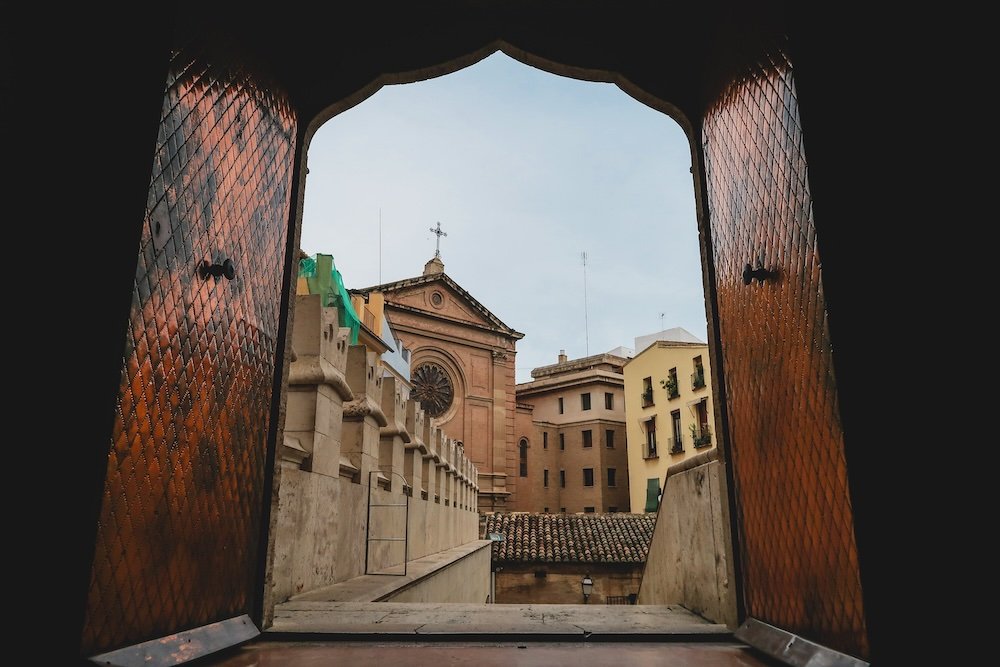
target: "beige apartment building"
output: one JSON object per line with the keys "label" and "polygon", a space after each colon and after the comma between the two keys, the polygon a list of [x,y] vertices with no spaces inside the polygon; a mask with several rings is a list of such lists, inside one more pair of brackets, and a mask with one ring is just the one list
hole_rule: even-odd
{"label": "beige apartment building", "polygon": [[715,445],[715,426],[712,405],[712,392],[708,346],[682,328],[674,328],[636,339],[636,355],[625,363],[623,369],[628,443],[628,471],[631,509],[636,512],[655,512],[665,476],[668,468]]}
{"label": "beige apartment building", "polygon": [[626,444],[624,379],[621,370],[627,358],[607,353],[571,360],[561,351],[556,364],[532,369],[533,381],[516,385],[517,479],[517,498],[509,508],[518,511],[555,513],[630,512]]}

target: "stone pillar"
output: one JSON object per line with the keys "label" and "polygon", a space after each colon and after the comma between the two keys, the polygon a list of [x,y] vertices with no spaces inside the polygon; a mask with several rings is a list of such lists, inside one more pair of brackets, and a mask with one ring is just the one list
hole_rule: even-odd
{"label": "stone pillar", "polygon": [[471,501],[470,497],[471,491],[471,481],[470,476],[471,462],[468,458],[464,458],[462,471],[463,475],[463,506],[465,510],[471,510]]}
{"label": "stone pillar", "polygon": [[478,469],[473,463],[472,465],[470,479],[472,483],[472,498],[473,510],[478,513],[479,509],[479,499],[480,489],[478,475]]}
{"label": "stone pillar", "polygon": [[342,447],[340,466],[341,475],[351,478],[353,482],[369,485],[370,472],[378,469],[379,428],[389,425],[381,408],[382,377],[378,355],[362,345],[350,345],[348,351],[346,379],[355,396],[354,400],[344,404],[344,417]]}
{"label": "stone pillar", "polygon": [[405,406],[405,422],[406,430],[410,435],[410,440],[404,444],[404,475],[411,490],[409,494],[419,499],[424,485],[423,470],[423,454],[427,454],[427,447],[423,439],[425,419],[425,414],[416,400],[408,399]]}
{"label": "stone pillar", "polygon": [[455,504],[458,509],[464,509],[464,492],[465,488],[464,483],[464,470],[465,460],[463,448],[459,442],[456,442],[455,457],[454,465]]}
{"label": "stone pillar", "polygon": [[422,491],[422,497],[430,503],[434,502],[437,491],[435,487],[436,475],[436,468],[434,464],[435,453],[434,452],[434,441],[437,436],[438,430],[434,427],[430,418],[425,418],[423,433],[423,440],[425,444],[426,450],[422,455],[422,480],[424,484]]}
{"label": "stone pillar", "polygon": [[345,378],[348,352],[349,329],[338,327],[337,308],[322,307],[322,295],[297,295],[295,303],[295,325],[293,329],[293,359],[289,369],[289,382],[286,419],[281,454],[282,462],[308,471],[333,477],[338,476],[342,445],[342,425],[343,403],[354,400],[354,395]]}
{"label": "stone pillar", "polygon": [[434,460],[436,480],[435,485],[437,491],[436,498],[436,502],[444,505],[447,496],[445,486],[447,479],[445,471],[447,466],[446,453],[446,447],[448,439],[447,435],[439,429],[436,429],[437,436],[435,439],[435,460]]}
{"label": "stone pillar", "polygon": [[[503,350],[493,350],[493,381],[492,388],[493,422],[492,443],[488,464],[489,478],[484,484],[484,492],[489,495],[491,509],[505,509],[506,499],[510,494],[507,485],[508,406],[507,378],[508,364],[508,355]],[[511,441],[510,446],[516,446]]]}
{"label": "stone pillar", "polygon": [[458,467],[460,451],[456,440],[451,440],[449,448],[449,467],[447,468],[449,497],[450,504],[453,508],[459,506],[459,492],[460,486],[458,476]]}
{"label": "stone pillar", "polygon": [[[406,493],[406,484],[404,472],[404,445],[410,442],[411,436],[406,425],[406,407],[409,391],[407,387],[394,376],[389,375],[382,378],[381,397],[381,407],[388,424],[380,429],[380,437],[378,459],[379,477],[385,476],[385,487],[395,493]],[[384,483],[380,478],[380,484]]]}
{"label": "stone pillar", "polygon": [[442,504],[451,507],[454,502],[454,479],[452,475],[454,457],[453,454],[455,448],[453,439],[446,437],[443,442],[442,453],[442,468],[443,484]]}

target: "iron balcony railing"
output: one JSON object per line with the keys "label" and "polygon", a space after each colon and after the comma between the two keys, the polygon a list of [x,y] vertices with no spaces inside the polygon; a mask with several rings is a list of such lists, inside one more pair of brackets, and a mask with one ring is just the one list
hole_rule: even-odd
{"label": "iron balcony railing", "polygon": [[705,371],[701,370],[696,372],[691,375],[692,385],[692,389],[699,389],[705,387],[705,379],[704,372]]}
{"label": "iron balcony railing", "polygon": [[708,425],[703,425],[702,428],[693,431],[693,437],[694,447],[699,448],[708,446],[712,444],[712,435]]}
{"label": "iron balcony railing", "polygon": [[644,459],[653,459],[658,458],[657,446],[655,442],[647,442],[646,445],[644,455]]}
{"label": "iron balcony railing", "polygon": [[654,404],[653,399],[653,391],[651,387],[643,392],[642,397],[642,407],[648,407]]}

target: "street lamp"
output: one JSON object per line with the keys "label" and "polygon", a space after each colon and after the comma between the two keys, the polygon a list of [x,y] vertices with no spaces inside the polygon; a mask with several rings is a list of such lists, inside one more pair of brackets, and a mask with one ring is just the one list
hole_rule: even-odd
{"label": "street lamp", "polygon": [[581,581],[582,592],[586,604],[592,591],[593,585],[593,581],[587,573]]}

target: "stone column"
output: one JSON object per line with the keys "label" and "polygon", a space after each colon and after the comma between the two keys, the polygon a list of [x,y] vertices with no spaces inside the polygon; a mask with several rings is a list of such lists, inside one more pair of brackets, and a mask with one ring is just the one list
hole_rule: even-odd
{"label": "stone column", "polygon": [[405,493],[404,456],[404,445],[410,442],[411,436],[406,426],[406,404],[408,400],[408,388],[394,376],[389,375],[382,378],[381,397],[381,407],[388,424],[381,428],[378,454],[379,482],[394,493]]}
{"label": "stone column", "polygon": [[434,427],[430,418],[425,418],[423,433],[423,440],[427,451],[422,454],[422,480],[424,484],[422,491],[422,497],[429,503],[434,503],[437,491],[435,486],[436,476],[436,468],[434,464],[435,455],[434,450],[434,441],[437,436],[438,430]]}
{"label": "stone column", "polygon": [[442,445],[442,487],[444,492],[442,495],[442,504],[450,507],[454,501],[454,494],[453,477],[451,473],[453,469],[453,462],[454,440],[445,436]]}
{"label": "stone column", "polygon": [[341,475],[351,478],[353,482],[368,485],[371,471],[378,469],[379,428],[389,425],[381,408],[382,377],[378,355],[363,345],[350,345],[348,351],[346,379],[355,396],[354,400],[344,404],[344,416],[342,449],[340,465]]}
{"label": "stone column", "polygon": [[471,498],[472,502],[473,510],[478,513],[479,509],[479,499],[480,489],[478,475],[478,469],[473,463],[471,466],[470,480],[472,484],[472,494]]}
{"label": "stone column", "polygon": [[424,486],[423,469],[423,454],[427,454],[427,447],[423,439],[425,420],[425,414],[417,401],[408,398],[405,408],[406,412],[405,419],[406,430],[410,435],[410,441],[404,445],[404,475],[411,490],[411,495],[419,499]]}
{"label": "stone column", "polygon": [[[507,365],[508,355],[503,350],[493,350],[493,426],[491,456],[489,461],[490,477],[485,486],[486,492],[490,494],[492,509],[503,509],[506,505],[506,499],[509,494],[507,486],[508,408],[507,379]],[[511,441],[510,446],[516,446]]]}
{"label": "stone column", "polygon": [[434,460],[435,470],[436,502],[444,505],[447,496],[445,486],[447,479],[445,471],[447,466],[446,453],[446,445],[448,438],[441,429],[436,429],[437,436],[434,441],[435,458]]}
{"label": "stone column", "polygon": [[463,454],[462,471],[463,505],[464,510],[468,510],[471,508],[470,497],[470,481],[469,472],[471,463]]}
{"label": "stone column", "polygon": [[284,462],[308,471],[333,477],[338,477],[342,440],[342,418],[344,401],[352,401],[355,397],[345,378],[348,351],[349,329],[338,327],[337,308],[322,307],[322,295],[297,295],[295,303],[295,325],[293,329],[293,358],[290,368],[286,419],[281,454]]}
{"label": "stone column", "polygon": [[449,465],[447,469],[449,496],[450,504],[452,508],[459,506],[459,495],[458,464],[460,451],[456,440],[451,440],[449,447]]}
{"label": "stone column", "polygon": [[454,469],[455,507],[460,510],[464,508],[464,469],[465,459],[463,449],[458,441],[456,441],[455,455],[455,459],[453,463]]}

